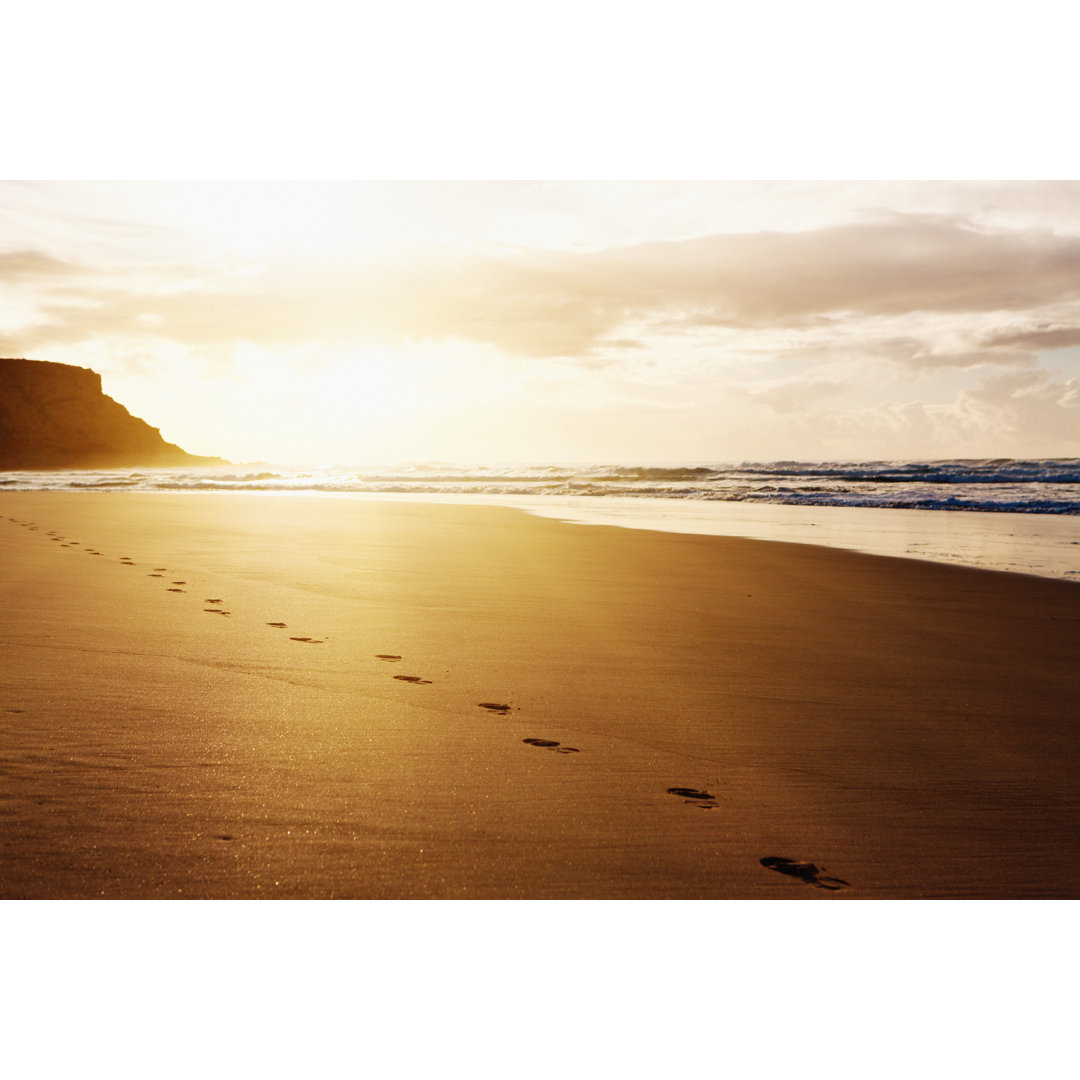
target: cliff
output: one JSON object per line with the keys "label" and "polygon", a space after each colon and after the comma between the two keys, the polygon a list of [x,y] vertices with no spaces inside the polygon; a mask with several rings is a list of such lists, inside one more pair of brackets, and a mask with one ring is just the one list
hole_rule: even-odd
{"label": "cliff", "polygon": [[220,458],[194,456],[163,440],[158,429],[133,416],[123,406],[102,392],[101,376],[89,369],[58,363],[0,358],[0,469],[95,468],[224,464]]}

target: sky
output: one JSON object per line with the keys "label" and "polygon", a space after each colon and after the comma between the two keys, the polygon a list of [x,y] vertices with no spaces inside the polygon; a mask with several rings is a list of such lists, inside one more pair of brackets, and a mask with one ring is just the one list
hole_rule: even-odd
{"label": "sky", "polygon": [[0,183],[0,354],[90,367],[102,374],[105,391],[191,452],[278,463],[739,461],[1080,455],[1080,182],[791,181],[236,181],[19,181]]}
{"label": "sky", "polygon": [[11,13],[0,94],[12,101],[0,150],[0,354],[75,364],[101,372],[105,391],[190,452],[283,464],[738,461],[1080,455],[1080,192],[1075,155],[1072,27],[1067,8],[1052,0],[1030,0],[1023,12],[912,0],[901,10],[842,0],[722,6],[687,0],[635,7],[591,0],[554,0],[540,8],[467,0],[451,7],[417,0],[350,13],[331,0],[270,9],[241,0],[193,0],[182,20],[131,0],[41,0]]}

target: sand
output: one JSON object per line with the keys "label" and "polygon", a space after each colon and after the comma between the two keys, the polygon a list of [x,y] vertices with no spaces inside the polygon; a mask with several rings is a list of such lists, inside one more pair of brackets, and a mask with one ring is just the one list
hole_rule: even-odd
{"label": "sand", "polygon": [[0,896],[7,898],[246,898],[667,899],[1080,898],[1080,588],[1071,583],[793,544],[563,524],[511,509],[303,497],[10,493],[0,496]]}

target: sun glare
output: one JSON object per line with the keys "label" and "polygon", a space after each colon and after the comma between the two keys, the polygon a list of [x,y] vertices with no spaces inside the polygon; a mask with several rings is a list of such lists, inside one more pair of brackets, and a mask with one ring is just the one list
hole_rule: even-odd
{"label": "sun glare", "polygon": [[313,393],[324,401],[328,410],[351,424],[393,423],[404,419],[410,408],[410,401],[414,398],[412,373],[391,350],[368,349],[361,350],[353,349],[348,355],[337,358],[331,365],[316,373],[313,380]]}
{"label": "sun glare", "polygon": [[[222,245],[234,254],[253,257],[271,250],[286,248],[325,249],[341,242],[339,198],[330,186],[294,183],[250,183],[236,182],[194,186],[191,190],[182,211],[188,224],[212,242]],[[359,241],[354,228],[350,239]]]}

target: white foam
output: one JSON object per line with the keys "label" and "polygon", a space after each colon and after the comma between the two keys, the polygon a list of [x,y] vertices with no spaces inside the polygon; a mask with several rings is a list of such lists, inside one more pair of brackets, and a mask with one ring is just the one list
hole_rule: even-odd
{"label": "white foam", "polygon": [[1080,582],[1080,517],[1023,513],[968,513],[847,507],[816,507],[614,496],[521,496],[469,494],[368,494],[353,497],[508,506],[570,523],[707,535],[725,535],[772,541],[816,544],[878,555],[910,558]]}

